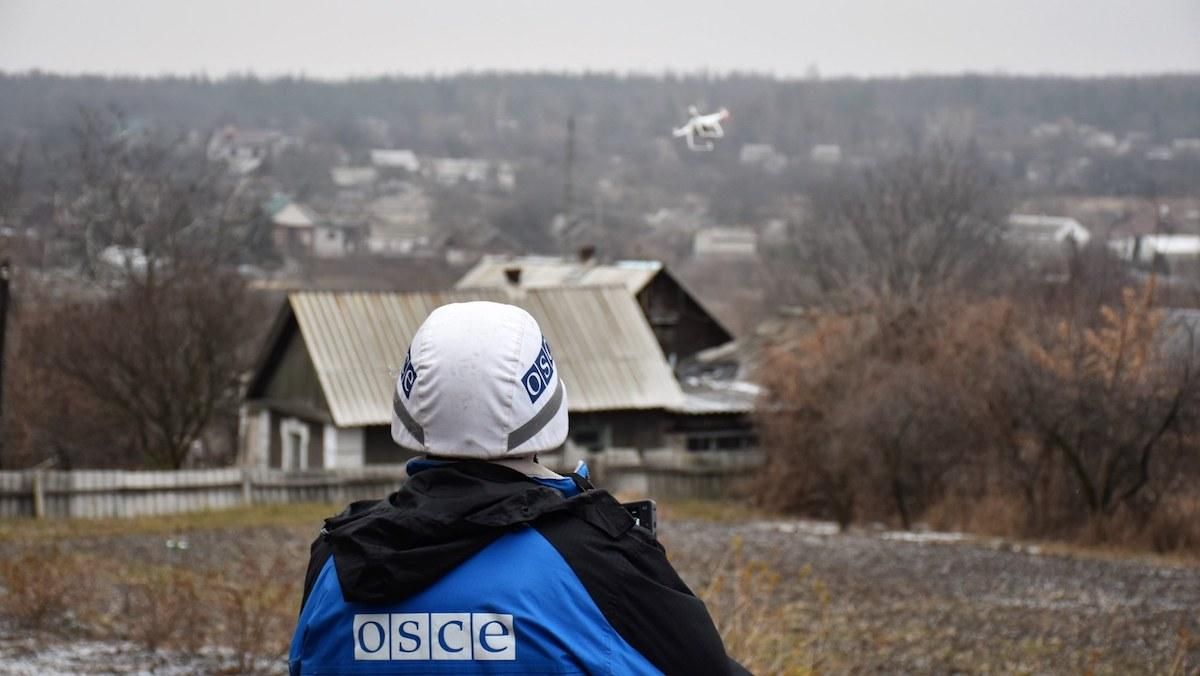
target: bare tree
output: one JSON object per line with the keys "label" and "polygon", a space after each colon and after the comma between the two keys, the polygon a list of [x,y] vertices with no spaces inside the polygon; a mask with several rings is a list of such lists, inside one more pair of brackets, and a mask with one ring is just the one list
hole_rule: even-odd
{"label": "bare tree", "polygon": [[[172,468],[181,468],[208,425],[222,415],[233,415],[240,397],[239,383],[250,358],[247,348],[258,312],[237,275],[187,264],[161,269],[153,279],[132,280],[105,299],[64,302],[50,312],[42,326],[33,363],[62,389],[63,400],[82,402],[86,410],[118,423],[124,441],[131,445],[123,463]],[[93,439],[90,446],[108,446],[113,440]],[[58,424],[71,425],[77,421],[67,419]],[[119,447],[108,452],[121,455]]]}
{"label": "bare tree", "polygon": [[[844,523],[863,508],[885,518],[895,516],[905,528],[941,494],[946,476],[979,439],[973,420],[981,411],[959,382],[967,374],[957,367],[965,353],[961,318],[971,313],[970,301],[995,288],[1005,253],[1003,238],[1006,211],[1002,194],[971,150],[942,143],[890,161],[840,181],[814,197],[811,216],[794,243],[822,307],[805,331],[769,346],[759,378],[767,389],[761,422],[769,452],[793,457],[785,463],[772,463],[763,495],[778,497],[777,506],[795,506],[814,495]],[[776,468],[788,463],[802,464],[810,479],[778,487]]]}
{"label": "bare tree", "polygon": [[[242,193],[245,184],[230,177],[221,165],[209,162],[200,150],[155,129],[132,124],[120,112],[103,112],[85,108],[80,111],[73,154],[60,160],[60,177],[55,186],[56,224],[65,240],[75,243],[77,255],[85,272],[93,276],[99,272],[98,259],[108,245],[134,249],[143,255],[152,275],[160,262],[185,252],[189,257],[205,256],[211,265],[235,259],[240,236],[253,227],[258,207]],[[134,261],[125,257],[127,267]]]}
{"label": "bare tree", "polygon": [[954,290],[973,290],[993,285],[1005,266],[1003,237],[1006,226],[1007,208],[1003,192],[972,149],[939,142],[867,169],[856,175],[844,175],[814,194],[810,222],[797,229],[795,246],[801,259],[801,271],[811,274],[821,301],[855,305],[869,300],[898,299],[904,304],[918,304],[931,294]]}
{"label": "bare tree", "polygon": [[[32,390],[25,393],[28,404],[14,425],[25,445],[23,457],[51,454],[63,465],[181,467],[212,424],[236,414],[240,379],[249,365],[249,348],[264,315],[232,266],[241,228],[256,212],[241,199],[239,184],[225,181],[218,171],[184,145],[124,125],[122,120],[85,111],[79,130],[77,154],[61,171],[68,179],[58,185],[61,223],[75,237],[87,276],[107,282],[54,290],[23,289],[27,302],[21,302],[18,371],[13,380]],[[107,246],[123,247],[120,257],[99,257]]]}

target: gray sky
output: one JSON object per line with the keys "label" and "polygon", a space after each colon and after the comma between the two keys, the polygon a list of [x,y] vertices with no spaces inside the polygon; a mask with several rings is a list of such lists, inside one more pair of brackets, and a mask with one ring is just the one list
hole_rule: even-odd
{"label": "gray sky", "polygon": [[629,72],[754,70],[784,76],[802,75],[814,63],[823,75],[870,75],[960,72],[1087,75],[1200,71],[1200,0],[723,0],[588,0],[341,0],[0,0],[0,70],[141,74],[223,74],[252,71],[261,75],[294,74],[333,78],[356,75],[446,73],[468,70],[592,70]]}

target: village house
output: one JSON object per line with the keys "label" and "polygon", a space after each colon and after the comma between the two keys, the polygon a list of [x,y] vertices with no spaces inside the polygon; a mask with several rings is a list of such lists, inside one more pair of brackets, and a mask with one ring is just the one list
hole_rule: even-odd
{"label": "village house", "polygon": [[703,306],[660,261],[628,260],[599,264],[594,258],[594,250],[585,247],[577,257],[513,256],[485,256],[455,284],[457,288],[510,288],[533,289],[561,286],[587,286],[620,285],[633,295],[660,346],[672,365],[702,350],[726,343],[733,339],[732,333]]}
{"label": "village house", "polygon": [[1177,278],[1176,281],[1200,282],[1200,236],[1187,234],[1165,234],[1161,235],[1140,235],[1110,240],[1108,244],[1109,249],[1119,258],[1137,269]]}
{"label": "village house", "polygon": [[1061,277],[1068,274],[1072,258],[1077,250],[1087,244],[1092,238],[1091,232],[1072,217],[1025,214],[1013,214],[1008,218],[1007,240],[1023,254],[1027,264],[1053,276]]}
{"label": "village house", "polygon": [[213,134],[208,145],[206,154],[210,161],[223,161],[234,174],[243,175],[254,173],[268,158],[297,143],[296,139],[274,130],[241,129],[232,125],[227,125]]}
{"label": "village house", "polygon": [[370,154],[370,160],[372,165],[381,171],[400,170],[411,173],[419,172],[421,165],[417,156],[412,150],[400,149],[395,150],[385,149],[371,149]]}
{"label": "village house", "polygon": [[770,174],[777,174],[783,171],[788,163],[787,157],[775,149],[771,144],[759,143],[745,144],[741,147],[739,154],[739,162],[744,165],[755,166]]}
{"label": "village house", "polygon": [[429,172],[434,180],[443,186],[452,186],[462,183],[482,183],[488,180],[491,169],[491,164],[488,160],[468,158],[432,158],[427,165]]}
{"label": "village house", "polygon": [[379,171],[374,166],[338,166],[330,169],[331,182],[338,188],[343,189],[351,188],[364,189],[373,186],[379,177]]}
{"label": "village house", "polygon": [[392,399],[397,375],[415,331],[433,309],[446,303],[483,300],[516,304],[530,312],[544,330],[567,390],[571,434],[564,448],[541,457],[548,466],[570,469],[579,458],[587,458],[600,468],[654,461],[660,465],[681,466],[695,459],[753,458],[757,442],[747,416],[752,399],[689,393],[679,384],[634,296],[622,285],[542,288],[463,289],[416,293],[298,292],[290,294],[282,306],[251,379],[241,414],[242,427],[240,461],[243,466],[299,470],[401,463],[411,456],[391,440]]}
{"label": "village house", "polygon": [[727,260],[736,259],[751,260],[757,258],[758,234],[750,228],[718,227],[708,227],[696,232],[693,238],[693,257],[697,259],[722,259]]}
{"label": "village house", "polygon": [[382,195],[368,202],[365,207],[368,224],[367,248],[374,254],[385,255],[407,255],[434,250],[440,243],[439,232],[431,220],[432,200],[424,190],[409,183],[399,183],[390,194]]}
{"label": "village house", "polygon": [[810,152],[810,159],[813,163],[827,165],[835,165],[840,163],[843,158],[843,153],[841,147],[835,144],[819,144],[813,146]]}
{"label": "village house", "polygon": [[361,248],[366,229],[365,225],[352,221],[334,220],[324,217],[305,205],[295,202],[290,202],[272,214],[273,240],[277,250],[281,255],[291,258],[340,258],[356,252]]}

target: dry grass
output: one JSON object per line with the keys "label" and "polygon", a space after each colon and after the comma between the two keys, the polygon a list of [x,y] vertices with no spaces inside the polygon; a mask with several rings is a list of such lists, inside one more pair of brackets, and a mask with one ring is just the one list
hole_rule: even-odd
{"label": "dry grass", "polygon": [[1200,673],[1200,663],[1189,664],[1188,656],[1200,643],[1200,638],[1193,636],[1186,627],[1181,627],[1178,632],[1176,652],[1166,673],[1170,676],[1195,676]]}
{"label": "dry grass", "polygon": [[0,615],[25,629],[55,632],[70,625],[76,637],[129,640],[149,653],[170,649],[193,655],[206,645],[232,651],[235,664],[232,673],[247,674],[264,670],[277,671],[279,666],[268,661],[285,655],[297,612],[301,576],[292,574],[295,562],[282,562],[278,556],[242,556],[230,561],[225,569],[195,571],[179,566],[148,566],[106,558],[83,558],[64,555],[55,548],[38,547],[0,561]]}
{"label": "dry grass", "polygon": [[[54,632],[69,626],[73,637],[129,641],[148,653],[168,661],[167,651],[195,655],[207,646],[228,655],[229,674],[277,673],[295,623],[305,562],[298,546],[307,535],[288,536],[291,548],[273,547],[270,540],[244,544],[253,534],[314,531],[322,518],[336,511],[328,504],[264,507],[141,519],[90,521],[14,521],[0,523],[0,617],[28,630]],[[208,552],[162,549],[161,535],[179,539],[191,538],[193,549],[212,549]],[[213,542],[243,543],[218,548]],[[196,543],[208,531],[203,545]]]}
{"label": "dry grass", "polygon": [[[911,596],[890,591],[897,584],[911,584],[910,562],[939,562],[958,548],[901,546],[919,554],[906,559],[910,564],[882,565],[896,544],[858,535],[824,545],[808,545],[800,535],[741,528],[738,523],[761,515],[743,506],[696,502],[661,505],[671,558],[707,604],[731,654],[755,673],[800,675],[849,672],[883,664],[982,672],[979,660],[991,660],[992,669],[1020,673],[1069,664],[1071,672],[1126,673],[1148,654],[1097,648],[1131,632],[1117,615],[1098,624],[1100,641],[1051,610],[997,606],[952,594]],[[147,664],[165,664],[181,655],[220,648],[227,673],[278,672],[295,620],[308,543],[321,518],[334,511],[330,505],[308,505],[116,522],[27,522],[0,526],[21,531],[21,539],[0,539],[0,620],[19,624],[34,633],[70,628],[70,638],[125,639],[148,651]],[[1175,618],[1158,620],[1143,638],[1155,646],[1153,668],[1159,673],[1195,676],[1200,646],[1194,635],[1200,623],[1187,624],[1176,638]],[[1063,545],[1063,553],[1098,558],[1147,558],[1161,564],[1162,556],[1118,554]],[[1024,627],[1020,640],[995,636],[997,623]],[[192,542],[186,552],[164,548],[164,539],[183,536]],[[955,578],[966,584],[975,573],[956,567]],[[977,566],[978,556],[953,561]],[[987,557],[1012,557],[1002,548]],[[1037,557],[1048,566],[1053,558]]]}
{"label": "dry grass", "polygon": [[1200,560],[1200,495],[1168,497],[1149,514],[1136,515],[1124,507],[1111,516],[1084,517],[1052,528],[1038,524],[1022,501],[1015,497],[990,494],[971,498],[949,497],[934,505],[923,514],[923,521],[936,530],[962,532],[1036,542],[1046,551],[1079,556],[1113,559],[1138,558],[1170,564],[1194,564]]}
{"label": "dry grass", "polygon": [[[820,673],[829,608],[828,593],[819,581],[811,579],[811,571],[806,569],[796,580],[786,580],[766,563],[745,557],[741,539],[735,538],[714,567],[709,584],[699,591],[709,610],[726,645],[727,652],[753,673],[807,675]],[[810,590],[821,618],[816,633],[804,634],[801,630],[800,613],[807,612],[798,602],[782,602],[784,586],[793,589],[797,587]]]}
{"label": "dry grass", "polygon": [[18,539],[57,540],[67,538],[121,535],[167,535],[182,532],[228,528],[252,528],[272,526],[318,526],[323,519],[339,511],[343,507],[324,503],[299,503],[283,505],[264,505],[163,516],[120,519],[49,519],[45,520],[17,519],[0,520],[0,541]]}
{"label": "dry grass", "polygon": [[660,502],[658,506],[660,522],[667,520],[694,520],[717,523],[741,522],[770,517],[769,513],[740,501],[688,500],[677,500],[679,501]]}

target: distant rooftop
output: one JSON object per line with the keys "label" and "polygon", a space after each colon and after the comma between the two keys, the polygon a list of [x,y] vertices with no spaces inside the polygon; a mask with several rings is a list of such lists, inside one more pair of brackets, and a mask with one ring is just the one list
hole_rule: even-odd
{"label": "distant rooftop", "polygon": [[519,280],[515,283],[525,289],[567,286],[594,286],[621,285],[633,293],[639,293],[663,268],[662,262],[651,260],[623,260],[612,263],[599,263],[574,257],[524,256],[485,256],[477,265],[466,273],[456,284],[456,288],[492,288],[509,286],[508,271],[519,270]]}
{"label": "distant rooftop", "polygon": [[1138,237],[1130,237],[1112,240],[1108,243],[1110,248],[1119,256],[1127,260],[1137,259],[1143,261],[1150,261],[1157,255],[1187,257],[1195,257],[1200,256],[1200,236],[1194,235],[1147,235]]}
{"label": "distant rooftop", "polygon": [[290,202],[275,213],[272,220],[275,225],[294,228],[311,228],[320,220],[319,216],[308,207],[296,202]]}
{"label": "distant rooftop", "polygon": [[1091,237],[1091,233],[1074,218],[1042,215],[1014,214],[1009,217],[1010,235],[1015,238],[1024,240],[1064,242],[1070,239],[1081,245],[1087,243]]}

